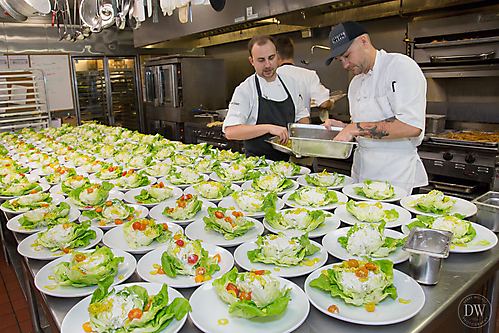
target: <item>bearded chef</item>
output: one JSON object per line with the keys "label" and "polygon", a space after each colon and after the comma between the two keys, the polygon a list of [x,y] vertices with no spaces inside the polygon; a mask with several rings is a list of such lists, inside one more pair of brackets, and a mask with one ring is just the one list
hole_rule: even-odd
{"label": "bearded chef", "polygon": [[323,124],[330,130],[331,126],[344,127],[334,139],[338,141],[351,141],[356,138],[359,145],[355,151],[352,169],[352,177],[355,182],[362,182],[367,179],[382,181],[388,181],[391,185],[404,188],[410,195],[414,189],[429,184],[424,166],[417,153],[417,148],[423,140],[425,124],[426,94],[426,80],[419,66],[410,58],[404,55],[375,49],[364,27],[357,22],[347,21],[335,27],[329,35],[330,53],[325,64],[328,65],[335,59],[342,63],[343,67],[355,75],[350,83],[348,93],[351,123],[347,125],[331,118]]}

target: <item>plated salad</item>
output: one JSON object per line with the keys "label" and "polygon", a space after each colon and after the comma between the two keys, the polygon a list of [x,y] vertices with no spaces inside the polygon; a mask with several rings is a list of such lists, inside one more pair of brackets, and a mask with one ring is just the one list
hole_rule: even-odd
{"label": "plated salad", "polygon": [[68,194],[72,191],[79,188],[83,188],[87,187],[91,185],[90,180],[83,176],[79,175],[77,176],[71,176],[62,181],[61,186],[61,191]]}
{"label": "plated salad", "polygon": [[84,165],[83,168],[86,172],[90,172],[90,173],[94,172],[98,172],[108,168],[110,165],[107,163],[98,160],[94,160],[96,161],[93,161]]}
{"label": "plated salad", "polygon": [[128,243],[128,246],[132,249],[136,249],[140,246],[147,246],[154,241],[156,241],[161,244],[166,242],[167,240],[171,238],[172,232],[168,230],[168,223],[156,224],[154,220],[142,219],[135,219],[127,222],[123,225],[123,231],[124,237]]}
{"label": "plated salad", "polygon": [[38,237],[33,244],[40,245],[48,249],[52,252],[59,250],[61,250],[66,253],[69,253],[71,249],[87,246],[90,242],[90,240],[96,238],[96,234],[95,230],[90,229],[90,221],[85,221],[80,224],[74,223],[67,223],[50,226],[46,231],[37,233]]}
{"label": "plated salad", "polygon": [[215,170],[220,166],[220,162],[216,160],[214,160],[210,158],[203,158],[205,159],[198,160],[195,166],[194,167],[197,173],[198,172],[210,172]]}
{"label": "plated salad", "polygon": [[162,182],[153,185],[147,189],[142,189],[139,195],[134,196],[134,198],[138,204],[152,204],[161,202],[172,197],[173,193],[173,188],[166,186]]}
{"label": "plated salad", "polygon": [[134,169],[131,169],[123,173],[121,177],[117,180],[116,179],[115,185],[123,189],[132,189],[140,187],[150,185],[151,181],[146,174],[142,171],[135,172]]}
{"label": "plated salad", "polygon": [[70,192],[69,196],[76,205],[82,207],[98,206],[106,202],[109,196],[109,191],[115,186],[108,182],[104,182],[100,184],[94,184],[87,186],[80,187]]}
{"label": "plated salad", "polygon": [[231,183],[222,183],[214,181],[204,181],[200,183],[193,186],[196,191],[198,192],[201,197],[208,199],[221,199],[225,197],[234,192],[231,188]]}
{"label": "plated salad", "polygon": [[192,156],[210,155],[211,151],[212,145],[207,145],[206,143],[202,143],[200,144],[190,144],[184,147],[183,149],[183,153]]}
{"label": "plated salad", "polygon": [[68,262],[62,262],[52,268],[55,279],[59,286],[70,286],[79,288],[83,287],[96,285],[110,277],[111,283],[117,274],[119,264],[124,262],[124,257],[115,257],[112,251],[107,247],[98,247],[97,245],[96,249],[90,252],[83,252],[73,251]]}
{"label": "plated salad", "polygon": [[155,177],[160,177],[169,175],[173,168],[170,164],[166,163],[159,162],[144,169],[144,172],[149,175]]}
{"label": "plated salad", "polygon": [[322,172],[311,175],[305,175],[305,179],[308,184],[320,187],[332,187],[337,186],[344,182],[345,176],[339,174],[335,172],[331,173],[328,172],[324,169]]}
{"label": "plated salad", "polygon": [[99,220],[99,225],[104,226],[109,224],[113,224],[118,225],[123,224],[126,219],[130,220],[135,217],[135,209],[129,206],[119,199],[112,199],[102,204],[96,205],[93,210],[83,211],[82,214],[85,217],[89,218],[90,220],[95,219]]}
{"label": "plated salad", "polygon": [[175,185],[196,184],[202,182],[204,179],[203,175],[197,173],[193,167],[184,167],[180,169],[180,172],[175,172],[171,174],[169,179],[171,183]]}
{"label": "plated salad", "polygon": [[108,166],[108,167],[101,170],[95,174],[96,177],[102,180],[109,180],[116,179],[120,178],[123,174],[123,167],[121,166]]}
{"label": "plated salad", "polygon": [[47,182],[53,184],[60,183],[66,180],[71,177],[75,177],[78,175],[77,174],[74,168],[70,168],[63,166],[59,166],[61,167],[56,168],[55,172],[46,176],[45,177],[45,178]]}
{"label": "plated salad", "polygon": [[374,203],[364,202],[356,202],[352,200],[349,200],[346,206],[346,210],[361,222],[366,222],[375,223],[383,221],[387,223],[397,220],[399,218],[399,214],[396,209],[384,210],[382,204],[378,202]]}
{"label": "plated salad", "polygon": [[275,173],[271,173],[256,171],[252,177],[253,179],[252,186],[255,190],[263,192],[272,192],[276,193],[281,192],[293,186],[293,181]]}
{"label": "plated salad", "polygon": [[270,271],[264,270],[239,273],[235,267],[219,278],[213,281],[213,285],[216,289],[220,297],[225,303],[229,304],[229,313],[238,317],[249,319],[256,317],[264,317],[278,315],[282,314],[286,309],[290,299],[291,288],[281,287],[280,282],[272,276]]}
{"label": "plated salad", "polygon": [[438,214],[442,215],[450,212],[457,200],[452,200],[450,197],[446,196],[440,191],[436,190],[432,190],[427,194],[420,197],[416,200],[408,204],[408,206],[413,207],[417,210],[424,212]]}
{"label": "plated salad", "polygon": [[278,174],[287,178],[288,177],[294,176],[299,174],[301,170],[301,167],[292,162],[282,161],[275,161],[274,163],[270,165],[270,172]]}
{"label": "plated salad", "polygon": [[132,156],[129,152],[125,151],[121,151],[117,153],[113,158],[116,163],[125,163],[129,161],[129,160]]}
{"label": "plated salad", "polygon": [[177,153],[170,157],[172,164],[182,166],[194,165],[195,158]]}
{"label": "plated salad", "polygon": [[319,277],[311,281],[309,285],[314,288],[324,291],[329,292],[333,298],[340,297],[345,303],[360,306],[364,305],[367,311],[373,312],[377,304],[389,297],[395,300],[397,297],[397,292],[396,288],[393,284],[393,262],[386,259],[370,261],[367,257],[366,260],[360,261],[353,259],[334,265],[332,269],[324,270]]}
{"label": "plated salad", "polygon": [[215,149],[211,151],[211,157],[216,160],[221,161],[231,161],[235,160],[239,158],[245,157],[245,155],[238,152],[233,152],[229,149],[230,150],[223,150]]}
{"label": "plated salad", "polygon": [[220,166],[215,169],[216,174],[224,181],[241,181],[248,180],[252,178],[253,173],[251,172],[252,168],[244,163],[239,161],[232,163],[226,167]]}
{"label": "plated salad", "polygon": [[395,190],[392,185],[390,185],[387,181],[383,182],[379,181],[373,181],[369,179],[364,181],[364,187],[355,187],[354,190],[356,194],[360,196],[364,196],[371,199],[378,200],[382,200],[389,199],[395,197]]}
{"label": "plated salad", "polygon": [[278,234],[269,234],[262,236],[258,235],[258,239],[255,241],[259,248],[247,252],[248,259],[253,263],[256,262],[260,262],[285,267],[289,267],[298,265],[303,261],[305,257],[313,255],[321,249],[311,243],[306,233],[300,237],[289,237],[280,233]]}
{"label": "plated salad", "polygon": [[18,198],[8,200],[3,203],[1,207],[14,211],[19,212],[32,210],[43,207],[47,207],[52,200],[49,193],[45,192],[37,192],[37,193],[25,195]]}
{"label": "plated salad", "polygon": [[249,212],[261,212],[266,211],[267,208],[271,208],[275,209],[275,202],[277,201],[277,197],[276,193],[271,192],[266,194],[261,192],[257,192],[252,189],[248,189],[238,192],[232,193],[232,196],[241,210]]}
{"label": "plated salad", "polygon": [[83,331],[88,332],[108,333],[123,332],[134,332],[138,333],[147,332],[160,332],[167,328],[173,319],[180,320],[192,309],[186,298],[176,297],[169,305],[168,288],[165,283],[157,295],[149,295],[147,289],[141,286],[137,285],[128,286],[119,291],[114,289],[108,290],[112,283],[111,279],[108,279],[99,284],[99,288],[94,292],[88,307],[89,321],[83,324]]}
{"label": "plated salad", "polygon": [[289,200],[293,200],[300,205],[304,206],[319,207],[326,206],[338,202],[338,200],[336,192],[320,187],[301,187],[299,190],[294,192],[289,196]]}
{"label": "plated salad", "polygon": [[201,210],[203,205],[202,201],[198,199],[196,195],[186,194],[177,199],[174,207],[169,207],[167,206],[164,210],[162,214],[170,217],[175,220],[187,220],[192,218]]}
{"label": "plated salad", "polygon": [[265,218],[269,225],[276,229],[281,230],[293,229],[306,232],[312,231],[320,227],[325,221],[325,217],[333,216],[320,210],[309,210],[304,208],[300,208],[277,212],[272,208],[266,210]]}
{"label": "plated salad", "polygon": [[16,173],[10,173],[10,172],[4,175],[0,175],[0,183],[4,186],[6,186],[14,184],[29,184],[30,182],[24,173],[20,173],[14,172]]}
{"label": "plated salad", "polygon": [[385,236],[384,233],[386,222],[382,221],[379,226],[364,224],[357,225],[357,223],[349,229],[346,236],[339,237],[337,241],[339,242],[342,247],[346,249],[349,254],[358,256],[367,255],[373,257],[387,257],[392,252],[405,243],[406,238],[401,239],[397,239]]}
{"label": "plated salad", "polygon": [[135,156],[134,156],[125,164],[127,168],[144,168],[154,164],[152,156],[137,155]]}
{"label": "plated salad", "polygon": [[209,257],[209,252],[203,249],[200,240],[188,240],[181,232],[177,232],[174,236],[167,241],[168,245],[165,252],[163,252],[161,259],[161,266],[165,274],[170,277],[174,278],[178,275],[194,276],[196,283],[210,280],[214,273],[220,270],[218,263],[220,260],[220,256]]}
{"label": "plated salad", "polygon": [[42,187],[37,183],[31,183],[27,184],[12,184],[2,188],[0,188],[0,196],[14,196],[16,197],[25,195],[30,194],[34,194],[38,192],[42,191]]}
{"label": "plated salad", "polygon": [[258,168],[265,167],[269,165],[266,160],[264,155],[262,156],[257,156],[243,157],[239,158],[236,162],[237,163],[245,164],[248,167],[254,168]]}
{"label": "plated salad", "polygon": [[67,202],[62,202],[58,205],[50,203],[47,207],[37,209],[24,213],[18,220],[19,224],[23,226],[26,229],[33,229],[38,227],[42,227],[65,223],[69,221],[70,206]]}
{"label": "plated salad", "polygon": [[419,220],[406,225],[410,231],[414,226],[420,227],[441,230],[453,232],[452,243],[455,244],[464,244],[468,243],[474,239],[476,235],[476,231],[470,222],[463,219],[467,216],[456,213],[453,215],[446,214],[443,216],[435,217],[419,215],[417,217]]}
{"label": "plated salad", "polygon": [[175,151],[175,146],[172,144],[167,144],[163,145],[154,147],[153,151],[152,153],[155,159],[161,159],[159,160],[165,159],[171,156]]}
{"label": "plated salad", "polygon": [[231,240],[237,237],[239,237],[247,233],[256,224],[244,217],[242,212],[236,211],[229,212],[228,209],[222,208],[217,208],[209,207],[208,212],[209,216],[203,218],[205,225],[205,231],[213,230],[222,234],[226,240]]}

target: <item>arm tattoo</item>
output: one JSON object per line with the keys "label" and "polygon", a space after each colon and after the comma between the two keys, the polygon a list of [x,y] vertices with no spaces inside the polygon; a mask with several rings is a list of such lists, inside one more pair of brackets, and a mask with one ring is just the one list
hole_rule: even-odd
{"label": "arm tattoo", "polygon": [[366,122],[364,126],[360,125],[363,123],[357,123],[357,128],[360,132],[360,136],[376,139],[381,139],[385,137],[389,136],[388,129],[388,124],[393,123],[396,119],[395,117],[391,117],[382,121],[376,122]]}

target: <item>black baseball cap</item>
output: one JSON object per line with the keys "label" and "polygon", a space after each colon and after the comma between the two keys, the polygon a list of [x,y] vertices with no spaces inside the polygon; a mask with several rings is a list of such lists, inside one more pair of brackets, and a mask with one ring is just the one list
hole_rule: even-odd
{"label": "black baseball cap", "polygon": [[326,67],[330,64],[334,58],[339,56],[346,52],[355,39],[357,37],[368,32],[364,28],[361,24],[353,21],[347,21],[338,25],[331,31],[329,35],[330,53],[326,61]]}

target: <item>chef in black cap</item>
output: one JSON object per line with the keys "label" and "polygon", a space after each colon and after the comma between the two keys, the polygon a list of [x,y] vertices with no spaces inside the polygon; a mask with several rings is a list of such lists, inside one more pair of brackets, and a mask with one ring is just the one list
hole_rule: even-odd
{"label": "chef in black cap", "polygon": [[332,126],[344,127],[334,140],[341,141],[357,140],[358,146],[355,151],[352,169],[352,177],[355,182],[362,182],[367,179],[382,181],[388,181],[391,185],[403,188],[410,194],[414,188],[428,185],[427,175],[416,149],[421,143],[424,136],[426,100],[426,80],[421,70],[414,60],[402,54],[375,49],[365,28],[357,22],[348,21],[335,26],[329,35],[330,53],[326,61],[326,66],[336,59],[346,69],[355,75],[349,84],[348,94],[351,123],[347,125],[334,119],[327,120],[324,124],[329,130]]}

